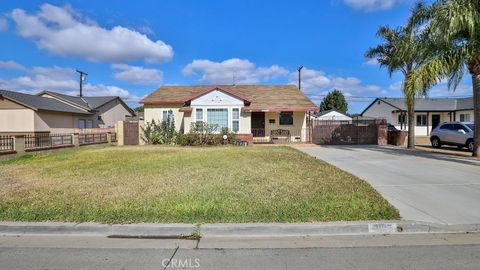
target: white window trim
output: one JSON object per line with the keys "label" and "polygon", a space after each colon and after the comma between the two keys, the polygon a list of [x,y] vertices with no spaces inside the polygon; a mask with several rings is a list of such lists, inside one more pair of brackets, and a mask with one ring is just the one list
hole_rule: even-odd
{"label": "white window trim", "polygon": [[[228,121],[227,126],[229,130],[229,131],[233,131],[233,109],[238,109],[239,113],[239,118],[238,120],[239,124],[239,128],[238,132],[242,131],[241,130],[242,117],[241,114],[242,113],[241,108],[243,107],[236,106],[230,107],[232,106],[225,106],[223,105],[219,106],[195,106],[193,109],[194,114],[192,122],[196,123],[197,121],[196,109],[203,109],[202,114],[203,118],[202,121],[208,123],[208,118],[207,113],[208,109],[227,109],[228,115]],[[217,133],[219,132],[221,131],[217,131]]]}
{"label": "white window trim", "polygon": [[172,111],[172,118],[175,122],[176,121],[175,118],[175,110],[173,109],[162,109],[161,112],[160,118],[160,122],[163,122],[164,121],[163,116],[164,112],[167,112],[167,116],[169,111]]}

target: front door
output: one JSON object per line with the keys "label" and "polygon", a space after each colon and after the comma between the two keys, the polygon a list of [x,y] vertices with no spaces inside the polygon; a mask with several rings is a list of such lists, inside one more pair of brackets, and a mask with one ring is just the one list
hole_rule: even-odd
{"label": "front door", "polygon": [[438,114],[432,114],[432,130],[436,128],[440,123],[440,115]]}
{"label": "front door", "polygon": [[265,137],[265,113],[263,112],[252,112],[251,115],[251,126],[253,137]]}

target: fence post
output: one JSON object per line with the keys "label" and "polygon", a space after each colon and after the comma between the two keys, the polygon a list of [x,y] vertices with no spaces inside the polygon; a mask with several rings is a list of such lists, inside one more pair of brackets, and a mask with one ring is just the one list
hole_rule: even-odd
{"label": "fence post", "polygon": [[387,126],[386,121],[378,121],[377,128],[377,144],[380,145],[387,145],[388,130]]}
{"label": "fence post", "polygon": [[143,129],[144,131],[145,122],[143,121],[139,121],[139,145],[144,145],[145,143],[143,139],[144,135]]}
{"label": "fence post", "polygon": [[112,143],[111,136],[111,132],[107,132],[107,141],[108,143]]}
{"label": "fence post", "polygon": [[115,125],[116,134],[117,138],[117,145],[122,146],[120,145],[124,145],[124,136],[123,132],[124,126],[124,121],[118,121]]}
{"label": "fence post", "polygon": [[14,149],[16,152],[16,153],[21,155],[25,154],[25,136],[23,135],[18,135],[14,137]]}
{"label": "fence post", "polygon": [[79,134],[77,133],[73,133],[72,136],[72,140],[73,144],[75,147],[79,147],[80,146],[79,141]]}

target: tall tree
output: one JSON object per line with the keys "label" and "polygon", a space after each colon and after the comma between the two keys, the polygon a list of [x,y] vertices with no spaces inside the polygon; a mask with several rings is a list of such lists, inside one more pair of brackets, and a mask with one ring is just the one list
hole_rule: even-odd
{"label": "tall tree", "polygon": [[325,111],[333,109],[339,110],[337,111],[341,112],[346,113],[348,109],[348,105],[342,92],[336,89],[332,90],[334,91],[328,93],[324,98],[320,104],[320,111]]}
{"label": "tall tree", "polygon": [[431,57],[420,66],[412,87],[427,87],[436,83],[442,79],[447,78],[449,88],[455,89],[460,83],[466,70],[470,73],[473,87],[474,120],[475,124],[473,149],[471,149],[474,157],[480,157],[480,1],[476,0],[438,0],[429,6],[422,3],[417,3],[414,15],[411,20],[410,25],[425,28],[428,33],[430,44],[429,49],[432,53]]}
{"label": "tall tree", "polygon": [[402,86],[402,91],[404,96],[407,109],[408,121],[408,141],[407,148],[415,148],[415,117],[414,110],[416,97],[425,95],[428,87],[415,87],[416,85],[409,82],[415,78],[415,69],[423,62],[425,55],[424,46],[421,45],[424,41],[424,37],[414,25],[408,25],[404,27],[399,27],[395,29],[385,26],[379,28],[377,35],[383,42],[377,46],[369,49],[365,54],[366,58],[376,59],[381,66],[387,68],[390,76],[397,72],[403,73],[404,79]]}

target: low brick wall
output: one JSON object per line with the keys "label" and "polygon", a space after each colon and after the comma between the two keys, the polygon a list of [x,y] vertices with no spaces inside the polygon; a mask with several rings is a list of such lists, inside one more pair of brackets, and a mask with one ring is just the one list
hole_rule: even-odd
{"label": "low brick wall", "polygon": [[247,141],[249,145],[252,145],[253,143],[253,134],[237,134],[236,136],[236,140]]}

